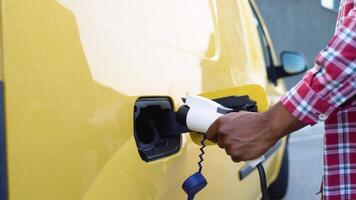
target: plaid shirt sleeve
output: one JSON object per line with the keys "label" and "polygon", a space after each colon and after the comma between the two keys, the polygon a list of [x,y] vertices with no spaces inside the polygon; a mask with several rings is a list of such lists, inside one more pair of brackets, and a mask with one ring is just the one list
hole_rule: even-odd
{"label": "plaid shirt sleeve", "polygon": [[353,8],[344,19],[337,29],[335,34],[328,44],[326,48],[319,53],[316,58],[316,63],[315,67],[308,71],[301,81],[285,95],[282,97],[281,101],[287,110],[304,123],[312,125],[316,123],[320,120],[324,120],[332,113],[342,105],[346,103],[356,95],[356,8]]}

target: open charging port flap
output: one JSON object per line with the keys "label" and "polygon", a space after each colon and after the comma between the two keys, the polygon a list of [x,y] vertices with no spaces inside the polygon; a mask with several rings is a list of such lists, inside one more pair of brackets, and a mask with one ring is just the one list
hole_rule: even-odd
{"label": "open charging port flap", "polygon": [[137,147],[142,160],[148,162],[171,155],[179,151],[180,147],[180,140],[181,136],[176,134],[175,126],[176,122],[174,112],[174,108],[172,100],[168,97],[142,97],[137,100],[135,104],[134,115],[134,134],[136,142]]}

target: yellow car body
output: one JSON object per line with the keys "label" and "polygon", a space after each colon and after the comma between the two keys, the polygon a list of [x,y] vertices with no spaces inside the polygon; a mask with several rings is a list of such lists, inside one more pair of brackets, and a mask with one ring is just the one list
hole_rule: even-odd
{"label": "yellow car body", "polygon": [[[183,199],[187,196],[181,188],[182,181],[196,171],[200,145],[194,142],[190,134],[181,135],[180,150],[172,155],[150,162],[143,161],[138,152],[134,136],[134,104],[140,96],[166,96],[172,98],[176,108],[182,104],[181,98],[189,94],[198,94],[214,96],[233,95],[236,87],[250,84],[262,86],[267,92],[271,106],[285,90],[281,81],[277,87],[268,81],[263,53],[254,15],[248,0],[169,0],[142,1],[134,0],[1,0],[1,56],[0,75],[3,86],[4,123],[0,133],[3,139],[1,146],[2,159],[1,178],[3,197],[12,200],[59,200],[178,199]],[[195,197],[199,199],[257,199],[261,196],[258,173],[254,171],[243,180],[239,180],[239,171],[246,164],[232,162],[225,152],[214,145],[209,145],[206,150],[203,172],[208,181],[208,186]],[[277,150],[264,163],[269,184],[277,178],[286,143],[283,139]],[[259,111],[267,110],[268,106],[264,103]]]}

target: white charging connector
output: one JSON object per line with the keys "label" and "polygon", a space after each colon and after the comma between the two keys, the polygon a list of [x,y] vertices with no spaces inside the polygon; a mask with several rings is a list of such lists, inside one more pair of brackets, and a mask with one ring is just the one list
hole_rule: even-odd
{"label": "white charging connector", "polygon": [[[208,130],[211,125],[220,117],[227,113],[232,111],[232,109],[223,106],[207,98],[199,96],[187,96],[186,98],[185,105],[189,107],[189,111],[186,117],[186,124],[189,129],[193,131],[205,134]],[[255,168],[257,165],[265,160],[265,156],[263,155],[255,160],[245,161],[250,167]]]}

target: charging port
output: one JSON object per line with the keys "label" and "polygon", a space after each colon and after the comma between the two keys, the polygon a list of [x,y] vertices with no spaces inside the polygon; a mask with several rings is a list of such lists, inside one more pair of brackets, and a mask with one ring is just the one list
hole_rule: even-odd
{"label": "charging port", "polygon": [[175,126],[176,122],[173,108],[173,104],[171,99],[167,97],[142,97],[137,100],[135,104],[134,115],[134,134],[136,142],[137,147],[140,155],[143,160],[147,162],[171,155],[179,151],[180,145],[180,135],[176,134]]}

